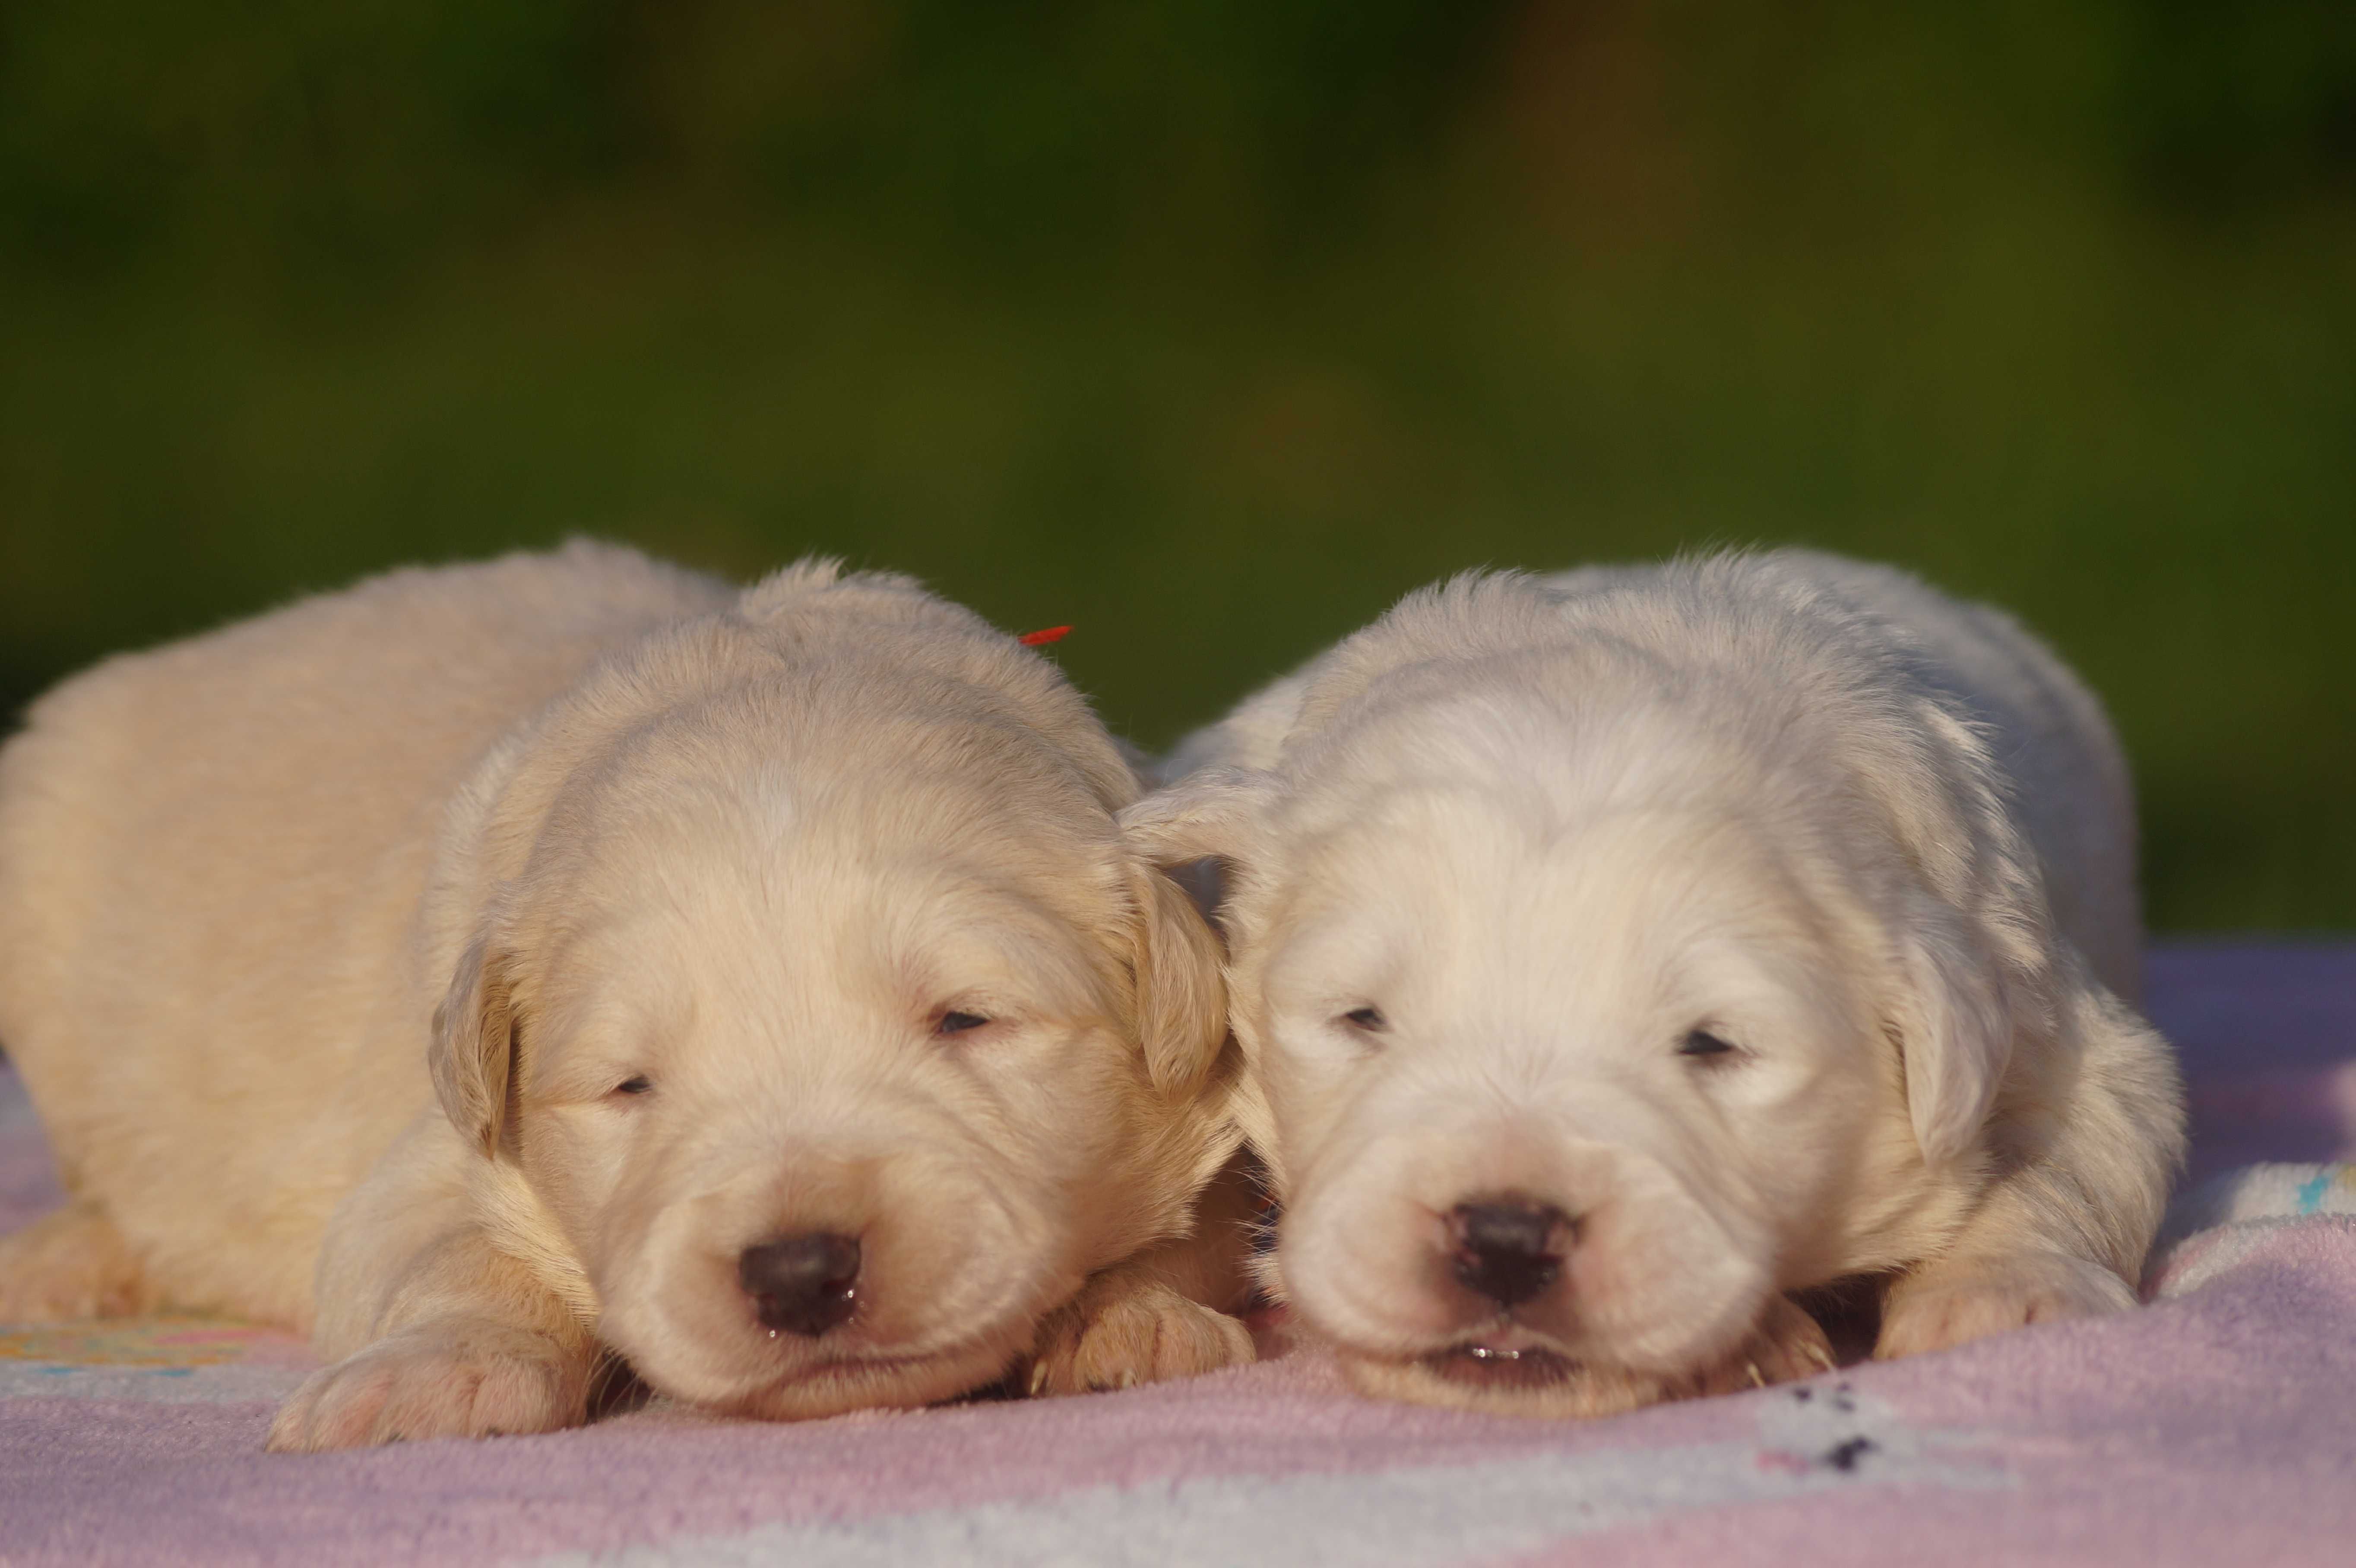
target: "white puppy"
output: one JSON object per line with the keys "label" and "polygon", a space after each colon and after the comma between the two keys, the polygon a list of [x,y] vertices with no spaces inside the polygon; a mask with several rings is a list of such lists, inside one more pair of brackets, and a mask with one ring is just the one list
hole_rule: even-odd
{"label": "white puppy", "polygon": [[1232,1017],[1258,1093],[1243,1104],[1283,1200],[1277,1282],[1305,1322],[1338,1345],[1363,1387],[1414,1399],[1562,1413],[1590,1413],[1826,1365],[1818,1327],[1783,1294],[1866,1275],[1882,1289],[1879,1354],[1905,1355],[2045,1318],[2126,1308],[2182,1145],[2179,1092],[2168,1047],[2131,1009],[2139,965],[2132,805],[2125,764],[2094,699],[2043,648],[2001,613],[1950,602],[1900,573],[1820,556],[1778,552],[1558,576],[1471,575],[1420,592],[1182,748],[1172,785],[1127,817],[1165,861],[1226,861]]}
{"label": "white puppy", "polygon": [[1232,1150],[1216,942],[1181,892],[1122,841],[1113,816],[1139,787],[1103,727],[1049,662],[905,580],[802,564],[743,592],[614,548],[579,546],[479,566],[399,572],[192,641],[111,661],[46,698],[0,759],[0,1030],[54,1141],[71,1206],[0,1243],[0,1320],[177,1306],[310,1328],[331,1365],[281,1412],[272,1445],[303,1450],[437,1435],[536,1431],[579,1422],[611,1352],[674,1397],[784,1418],[940,1400],[992,1381],[1034,1349],[1033,1389],[1106,1385],[1248,1360],[1241,1326],[1175,1295],[1192,1199]]}

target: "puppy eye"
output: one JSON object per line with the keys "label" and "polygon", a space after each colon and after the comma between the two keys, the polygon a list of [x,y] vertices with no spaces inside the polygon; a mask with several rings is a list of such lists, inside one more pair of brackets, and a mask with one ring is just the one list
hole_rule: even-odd
{"label": "puppy eye", "polygon": [[1387,1029],[1388,1022],[1379,1008],[1373,1006],[1365,1006],[1343,1014],[1341,1021],[1352,1028],[1365,1032],[1378,1033]]}
{"label": "puppy eye", "polygon": [[936,1035],[951,1036],[969,1031],[982,1027],[992,1021],[985,1016],[969,1012],[951,1010],[942,1015],[936,1027]]}
{"label": "puppy eye", "polygon": [[1737,1047],[1708,1029],[1697,1029],[1688,1032],[1678,1047],[1680,1055],[1707,1061],[1722,1060],[1736,1053]]}
{"label": "puppy eye", "polygon": [[652,1086],[649,1078],[642,1074],[634,1076],[617,1084],[612,1092],[616,1094],[630,1096],[641,1095],[649,1092]]}

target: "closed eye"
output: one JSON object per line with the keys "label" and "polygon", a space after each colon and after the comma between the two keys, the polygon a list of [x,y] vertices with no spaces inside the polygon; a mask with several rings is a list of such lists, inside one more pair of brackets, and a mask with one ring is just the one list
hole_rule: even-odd
{"label": "closed eye", "polygon": [[1370,1033],[1383,1032],[1387,1027],[1387,1020],[1380,1009],[1373,1006],[1365,1006],[1343,1014],[1340,1021],[1355,1029]]}
{"label": "closed eye", "polygon": [[1716,1033],[1705,1029],[1694,1029],[1685,1036],[1678,1048],[1679,1055],[1709,1062],[1721,1061],[1738,1053],[1738,1048]]}
{"label": "closed eye", "polygon": [[634,1096],[647,1093],[653,1088],[650,1080],[647,1075],[639,1074],[626,1080],[615,1087],[612,1093],[616,1095]]}
{"label": "closed eye", "polygon": [[935,1026],[935,1034],[945,1037],[960,1034],[982,1028],[993,1020],[985,1016],[965,1011],[950,1010],[943,1013]]}

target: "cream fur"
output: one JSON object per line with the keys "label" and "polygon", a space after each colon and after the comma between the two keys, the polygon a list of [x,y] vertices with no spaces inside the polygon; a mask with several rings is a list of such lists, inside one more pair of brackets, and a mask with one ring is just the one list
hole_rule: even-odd
{"label": "cream fur", "polygon": [[[1783,551],[1534,578],[1475,573],[1422,592],[1179,749],[1170,786],[1127,815],[1164,861],[1224,860],[1232,1019],[1251,1070],[1242,1110],[1285,1204],[1274,1281],[1372,1391],[1442,1403],[1579,1414],[1823,1364],[1823,1337],[1784,1295],[1860,1275],[1886,1280],[1879,1354],[1928,1350],[2031,1320],[2126,1307],[2182,1145],[2180,1094],[2168,1047],[2130,1008],[2139,984],[2133,807],[2123,758],[2094,698],[2040,645],[1998,612],[1955,603],[1890,570]],[[1450,1211],[1502,1194],[1551,1205],[1571,1217],[1558,1285],[1507,1312],[1459,1284]],[[1697,1029],[1738,1048],[1718,1058],[1679,1052]]]}
{"label": "cream fur", "polygon": [[[0,1245],[0,1317],[170,1304],[311,1329],[331,1365],[282,1411],[273,1445],[309,1449],[422,1435],[538,1430],[577,1421],[609,1356],[676,1397],[767,1417],[937,1401],[999,1378],[1050,1328],[1060,1350],[1096,1334],[1088,1379],[1057,1360],[1043,1388],[1204,1370],[1250,1355],[1240,1326],[1166,1288],[1166,1256],[1187,1246],[1191,1200],[1234,1148],[1216,942],[1175,887],[1123,841],[1114,817],[1138,787],[1110,737],[1049,662],[905,580],[805,562],[743,592],[616,549],[582,544],[478,566],[399,572],[185,643],[111,661],[47,697],[0,757],[0,1031],[45,1120],[75,1206]],[[816,1229],[858,1235],[863,1257],[855,1317],[819,1339],[766,1333],[734,1273],[743,1248]],[[1131,1353],[1141,1312],[1181,1349]],[[951,1009],[991,1020],[954,1037],[936,1033]]]}

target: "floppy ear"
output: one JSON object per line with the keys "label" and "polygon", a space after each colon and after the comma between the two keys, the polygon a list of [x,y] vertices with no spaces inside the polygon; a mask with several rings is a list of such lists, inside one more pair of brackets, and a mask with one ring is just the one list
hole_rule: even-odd
{"label": "floppy ear", "polygon": [[1141,863],[1133,874],[1133,895],[1141,910],[1131,965],[1136,977],[1137,1024],[1151,1080],[1166,1098],[1181,1101],[1196,1090],[1218,1056],[1227,1028],[1222,952],[1216,936],[1187,894],[1170,878]]}
{"label": "floppy ear", "polygon": [[1935,1168],[1951,1162],[1971,1148],[1985,1124],[2011,1058],[2016,1020],[1999,961],[1976,935],[1965,917],[1926,897],[1916,900],[1901,939],[1900,995],[1891,1019],[1902,1052],[1907,1103],[1915,1136],[1926,1162]]}
{"label": "floppy ear", "polygon": [[1141,1031],[1151,1079],[1165,1094],[1177,1099],[1195,1089],[1216,1059],[1227,1030],[1223,948],[1205,909],[1167,871],[1215,859],[1233,869],[1257,861],[1262,811],[1274,778],[1269,774],[1220,767],[1205,771],[1133,804],[1119,815],[1120,828],[1140,860],[1136,898],[1142,913],[1136,956]]}
{"label": "floppy ear", "polygon": [[495,1153],[504,1129],[516,1045],[506,956],[491,947],[488,936],[477,936],[461,954],[447,994],[434,1013],[429,1062],[432,1079],[442,1107],[453,1125],[487,1157]]}

